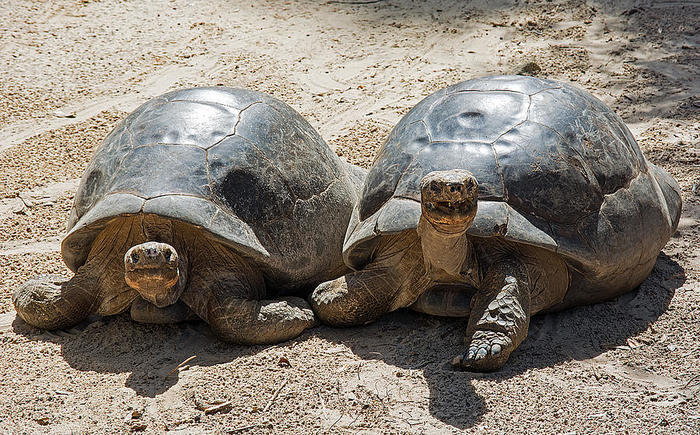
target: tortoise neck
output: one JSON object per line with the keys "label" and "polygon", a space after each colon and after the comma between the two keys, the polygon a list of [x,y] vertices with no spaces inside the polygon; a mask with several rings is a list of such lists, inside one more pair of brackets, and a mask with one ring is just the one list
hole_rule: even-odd
{"label": "tortoise neck", "polygon": [[474,258],[472,254],[472,245],[466,233],[468,228],[466,226],[462,232],[444,232],[439,230],[422,216],[421,217],[418,224],[417,231],[420,239],[426,271],[428,274],[435,275],[446,274],[453,277],[459,277],[470,272],[473,268]]}

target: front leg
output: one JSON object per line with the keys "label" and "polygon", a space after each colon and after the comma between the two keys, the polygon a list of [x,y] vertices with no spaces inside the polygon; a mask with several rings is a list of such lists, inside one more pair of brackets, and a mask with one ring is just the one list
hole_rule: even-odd
{"label": "front leg", "polygon": [[301,334],[304,330],[316,326],[318,322],[310,306],[302,297],[284,297],[272,300],[251,300],[232,297],[228,297],[209,309],[207,321],[216,335],[223,340],[239,344],[273,344],[292,339]]}
{"label": "front leg", "polygon": [[209,324],[215,334],[222,340],[239,344],[270,344],[292,339],[318,323],[309,305],[304,299],[297,297],[285,297],[277,299],[265,299],[265,283],[259,270],[250,266],[245,260],[216,245],[210,245],[209,255],[197,257],[190,272],[190,282],[180,298],[195,313]]}
{"label": "front leg", "polygon": [[374,260],[359,271],[349,273],[335,280],[320,284],[309,297],[313,310],[323,323],[333,326],[352,326],[365,324],[375,320],[385,313],[409,306],[430,286],[432,280],[426,275],[419,239],[413,235],[400,234],[391,236],[383,236],[377,248],[377,253]]}
{"label": "front leg", "polygon": [[487,272],[482,287],[472,300],[472,309],[466,333],[467,349],[453,360],[453,365],[475,371],[492,371],[501,368],[512,353],[527,336],[530,317],[530,285],[525,267],[517,261],[506,260],[491,266]]}
{"label": "front leg", "polygon": [[96,311],[97,303],[97,281],[92,279],[89,274],[85,273],[85,269],[79,269],[75,276],[70,280],[58,275],[41,275],[31,279],[19,286],[14,293],[12,300],[18,315],[27,323],[38,328],[50,330],[68,328],[77,324]]}
{"label": "front leg", "polygon": [[312,308],[323,323],[333,326],[352,326],[365,324],[375,320],[385,313],[391,310],[392,301],[400,291],[401,282],[392,270],[376,264],[371,264],[361,271],[348,273],[344,276],[331,281],[320,284],[314,291],[309,298]]}

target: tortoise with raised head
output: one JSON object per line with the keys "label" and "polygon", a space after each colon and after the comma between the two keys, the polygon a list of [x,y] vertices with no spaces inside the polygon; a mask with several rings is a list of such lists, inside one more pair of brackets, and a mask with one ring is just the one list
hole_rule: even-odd
{"label": "tortoise with raised head", "polygon": [[36,327],[51,329],[70,327],[93,313],[109,316],[130,309],[132,318],[141,322],[170,323],[196,315],[206,321],[221,339],[239,343],[270,343],[292,338],[317,322],[308,304],[302,297],[324,280],[336,278],[347,271],[342,258],[342,241],[364,174],[339,159],[316,132],[295,110],[273,97],[249,90],[214,87],[178,90],[150,100],[127,117],[104,140],[84,172],[73,206],[61,251],[66,264],[76,274],[69,280],[54,276],[33,278],[15,290],[13,301],[20,317]]}
{"label": "tortoise with raised head", "polygon": [[682,207],[679,186],[669,174],[647,161],[623,121],[600,101],[580,89],[554,81],[521,76],[496,76],[462,82],[429,95],[401,119],[379,151],[352,216],[344,244],[345,262],[357,271],[319,286],[311,296],[312,307],[322,321],[332,325],[354,325],[369,322],[386,312],[405,307],[436,315],[468,317],[466,349],[453,361],[455,365],[474,370],[498,370],[526,336],[531,314],[610,299],[635,288],[649,275],[659,252],[676,229]]}

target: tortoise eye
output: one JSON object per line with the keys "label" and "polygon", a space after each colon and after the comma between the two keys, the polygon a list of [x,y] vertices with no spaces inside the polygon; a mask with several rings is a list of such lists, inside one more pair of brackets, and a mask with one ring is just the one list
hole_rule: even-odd
{"label": "tortoise eye", "polygon": [[165,260],[169,262],[171,259],[172,258],[172,254],[170,250],[166,250],[164,254]]}
{"label": "tortoise eye", "polygon": [[130,257],[133,264],[137,264],[139,260],[139,257],[137,253],[135,252],[133,252]]}

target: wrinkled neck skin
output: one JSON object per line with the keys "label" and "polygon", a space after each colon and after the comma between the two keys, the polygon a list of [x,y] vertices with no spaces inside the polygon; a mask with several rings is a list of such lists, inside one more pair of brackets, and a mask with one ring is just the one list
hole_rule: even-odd
{"label": "wrinkled neck skin", "polygon": [[445,274],[452,279],[458,279],[470,274],[476,267],[476,258],[473,252],[473,248],[466,233],[469,226],[465,225],[450,226],[433,224],[422,215],[418,224],[417,231],[420,238],[426,273],[438,280]]}

